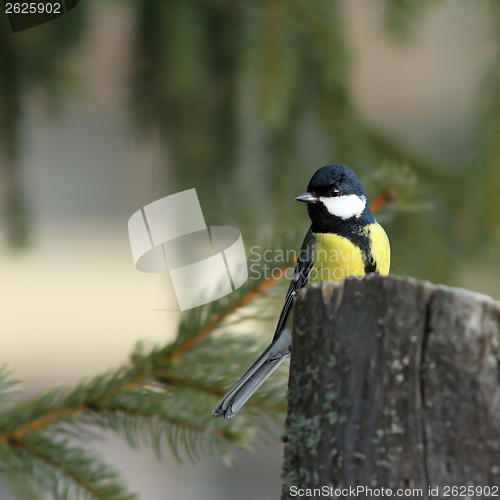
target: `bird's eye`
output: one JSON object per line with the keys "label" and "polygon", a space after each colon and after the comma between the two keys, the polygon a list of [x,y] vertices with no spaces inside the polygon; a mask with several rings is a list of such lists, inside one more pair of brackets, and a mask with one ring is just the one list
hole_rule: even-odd
{"label": "bird's eye", "polygon": [[338,187],[334,187],[330,189],[329,194],[332,197],[336,197],[340,195],[340,191]]}

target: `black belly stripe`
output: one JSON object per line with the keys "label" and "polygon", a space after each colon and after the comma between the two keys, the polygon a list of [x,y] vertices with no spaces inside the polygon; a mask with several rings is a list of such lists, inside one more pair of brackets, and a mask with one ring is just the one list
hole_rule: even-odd
{"label": "black belly stripe", "polygon": [[371,243],[369,234],[369,231],[363,230],[365,231],[353,232],[349,232],[342,235],[351,241],[355,245],[360,248],[364,264],[364,270],[366,274],[378,272],[376,263],[371,252]]}

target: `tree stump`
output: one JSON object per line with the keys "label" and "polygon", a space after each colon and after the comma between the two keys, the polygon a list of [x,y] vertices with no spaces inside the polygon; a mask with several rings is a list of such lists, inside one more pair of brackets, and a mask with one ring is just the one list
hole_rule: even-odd
{"label": "tree stump", "polygon": [[282,499],[330,497],[351,498],[378,498],[392,495],[414,498],[481,498],[500,497],[500,471],[500,303],[480,294],[405,278],[370,276],[361,279],[349,279],[342,283],[324,282],[301,291],[296,297],[285,440],[284,481]]}

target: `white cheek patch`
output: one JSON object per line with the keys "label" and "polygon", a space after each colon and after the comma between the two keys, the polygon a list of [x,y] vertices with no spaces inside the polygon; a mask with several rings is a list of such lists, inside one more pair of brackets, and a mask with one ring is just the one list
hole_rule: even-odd
{"label": "white cheek patch", "polygon": [[364,196],[360,196],[353,194],[336,197],[319,197],[319,199],[327,209],[330,214],[345,219],[353,217],[359,218],[365,209],[366,203],[366,199]]}

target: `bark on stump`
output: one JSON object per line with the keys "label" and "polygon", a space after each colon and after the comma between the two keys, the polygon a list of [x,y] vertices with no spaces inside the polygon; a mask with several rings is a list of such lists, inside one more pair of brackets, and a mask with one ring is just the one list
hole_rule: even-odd
{"label": "bark on stump", "polygon": [[[422,488],[422,498],[466,498],[467,494],[446,494],[446,487],[491,487],[494,491],[475,494],[474,498],[491,498],[500,484],[500,303],[482,295],[407,278],[370,276],[362,279],[349,279],[343,284],[325,282],[301,291],[296,298],[285,442],[284,481],[282,499],[298,498],[298,489],[317,491],[303,491],[302,498],[319,498],[318,488],[372,488],[372,492],[358,490],[357,498],[378,498],[377,488],[391,488],[395,497],[397,488]],[[349,494],[340,497],[355,497]]]}

